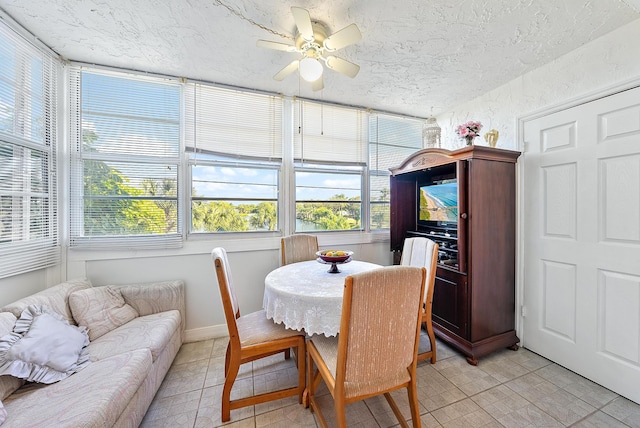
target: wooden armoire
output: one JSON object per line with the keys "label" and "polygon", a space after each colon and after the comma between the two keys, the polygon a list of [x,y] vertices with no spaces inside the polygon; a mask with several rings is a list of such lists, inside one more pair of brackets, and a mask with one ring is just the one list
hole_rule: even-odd
{"label": "wooden armoire", "polygon": [[[477,365],[479,358],[501,348],[517,349],[519,340],[515,331],[516,184],[516,163],[520,152],[482,146],[469,146],[458,150],[426,149],[416,152],[397,167],[391,169],[391,249],[394,253],[394,262],[399,264],[405,236],[425,236],[437,242],[440,248],[433,302],[433,325],[436,335],[442,340],[465,354],[470,364]],[[453,207],[454,216],[442,222],[433,215],[431,220],[420,214],[422,192],[429,187],[441,183],[453,183],[457,188],[457,207]]]}

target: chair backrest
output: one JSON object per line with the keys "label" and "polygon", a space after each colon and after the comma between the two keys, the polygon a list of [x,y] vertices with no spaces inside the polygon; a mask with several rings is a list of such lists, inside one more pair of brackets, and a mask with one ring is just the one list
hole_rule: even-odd
{"label": "chair backrest", "polygon": [[315,260],[316,256],[315,254],[318,250],[318,243],[316,235],[300,234],[296,234],[281,238],[281,255],[282,265],[294,263],[302,261]]}
{"label": "chair backrest", "polygon": [[426,281],[424,302],[427,307],[432,303],[433,297],[435,279],[438,257],[438,244],[428,238],[420,237],[413,237],[409,238],[405,238],[400,265],[405,266],[425,267],[427,272]]}
{"label": "chair backrest", "polygon": [[416,364],[422,314],[422,299],[426,272],[424,268],[401,266],[391,266],[348,276],[345,280],[345,285],[335,378],[337,388],[344,388],[345,398],[379,392],[409,380],[409,367]]}
{"label": "chair backrest", "polygon": [[217,277],[223,307],[231,341],[236,341],[239,346],[239,337],[236,320],[240,316],[240,312],[235,292],[233,287],[231,274],[226,251],[224,248],[218,247],[213,249],[211,253]]}

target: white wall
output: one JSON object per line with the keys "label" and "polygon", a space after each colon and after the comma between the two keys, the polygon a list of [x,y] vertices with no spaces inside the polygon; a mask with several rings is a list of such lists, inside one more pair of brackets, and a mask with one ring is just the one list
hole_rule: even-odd
{"label": "white wall", "polygon": [[[519,139],[518,120],[545,111],[558,109],[597,96],[604,96],[615,90],[627,89],[640,83],[640,58],[638,54],[640,35],[640,18],[554,61],[441,115],[437,118],[442,130],[442,148],[454,149],[463,147],[465,143],[458,139],[454,130],[456,126],[469,120],[480,120],[484,125],[481,135],[493,128],[501,132],[497,147],[525,152],[523,144]],[[518,237],[518,252],[516,298],[516,308],[523,303],[523,241]],[[519,237],[523,236],[527,225],[522,220],[522,205],[519,198],[518,207]],[[527,185],[522,178],[522,170],[520,167],[518,189],[520,195],[526,192]],[[521,318],[517,318],[516,329],[522,338]],[[487,145],[483,137],[475,139],[476,144]]]}
{"label": "white wall", "polygon": [[[88,277],[94,285],[125,284],[180,279],[185,282],[186,305],[187,311],[186,324],[188,341],[197,340],[225,335],[227,331],[221,304],[216,277],[210,254],[211,249],[217,246],[227,249],[234,284],[242,314],[262,309],[265,276],[280,265],[279,237],[244,239],[230,240],[212,239],[186,243],[185,248],[173,251],[117,252],[102,253],[69,251],[68,277]],[[338,234],[320,234],[319,239],[320,248],[336,247],[353,250],[357,259],[385,265],[392,265],[392,254],[389,249],[389,241],[386,236],[378,241],[369,234],[348,234],[342,237]],[[369,243],[358,243],[363,240]]]}
{"label": "white wall", "polygon": [[23,297],[45,289],[48,285],[46,270],[44,269],[25,274],[13,276],[5,279],[0,279],[0,307],[10,303]]}
{"label": "white wall", "polygon": [[[492,128],[500,130],[499,148],[518,149],[517,132],[517,118],[551,105],[563,103],[577,97],[635,79],[640,78],[640,60],[637,55],[640,36],[640,19],[623,27],[515,80],[438,117],[442,132],[443,147],[452,149],[462,147],[463,143],[456,138],[453,130],[456,125],[472,119],[482,121],[485,126],[482,134]],[[218,245],[227,247],[240,306],[245,313],[261,309],[265,274],[279,265],[278,238],[270,238],[267,245],[252,245],[249,251],[243,250],[244,245],[236,242],[202,241],[178,252],[124,252],[120,254],[68,253],[67,277],[87,276],[95,285],[118,284],[183,278],[186,284],[188,338],[197,339],[225,333],[224,320],[209,250]],[[392,263],[388,240],[357,236],[345,239],[326,235],[320,237],[320,245],[325,248],[336,245],[355,251],[358,259],[386,265]],[[0,280],[0,306],[52,285],[51,277],[42,271]],[[477,144],[486,144],[483,139],[477,138]]]}
{"label": "white wall", "polygon": [[[549,106],[566,102],[572,99],[640,77],[640,60],[638,56],[640,35],[640,18],[544,66],[526,74],[494,90],[438,116],[437,120],[442,129],[442,147],[450,149],[461,148],[464,144],[453,131],[456,126],[469,120],[480,120],[484,125],[481,135],[493,128],[500,132],[498,147],[515,150],[519,150],[517,138],[517,118]],[[487,145],[483,137],[477,137],[475,144]]]}
{"label": "white wall", "polygon": [[[179,279],[185,281],[187,341],[200,340],[227,334],[215,273],[210,254],[212,247],[221,246],[227,249],[237,295],[242,313],[248,313],[261,309],[264,289],[264,278],[272,270],[280,266],[280,237],[262,238],[243,237],[242,239],[199,239],[195,242],[186,242],[184,248],[177,250],[139,251],[116,251],[106,252],[67,250],[66,261],[67,279],[86,277],[96,286],[114,284],[128,284]],[[320,248],[340,248],[354,251],[356,259],[384,265],[392,265],[392,254],[389,249],[388,234],[347,233],[343,234],[327,234],[319,235]],[[37,271],[0,280],[0,307],[63,281],[60,276],[60,269],[52,268]]]}

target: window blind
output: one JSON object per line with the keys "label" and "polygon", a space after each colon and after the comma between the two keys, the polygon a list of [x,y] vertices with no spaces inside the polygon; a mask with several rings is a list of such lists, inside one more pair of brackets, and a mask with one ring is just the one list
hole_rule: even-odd
{"label": "window blind", "polygon": [[422,132],[424,121],[420,120],[380,114],[376,114],[369,117],[369,155],[370,225],[371,229],[385,229],[390,227],[389,209],[390,197],[390,168],[397,167],[409,156],[422,148]]}
{"label": "window blind", "polygon": [[174,81],[75,68],[70,71],[71,115],[73,128],[71,134],[71,200],[70,243],[71,247],[96,248],[174,248],[182,245],[182,226],[178,203],[180,192],[179,174],[180,154],[180,84]]}
{"label": "window blind", "polygon": [[389,175],[389,169],[400,165],[409,156],[422,148],[422,131],[424,124],[424,120],[405,118],[397,116],[378,114],[370,115],[369,126],[369,166],[370,170],[373,175]]}
{"label": "window blind", "polygon": [[0,21],[0,277],[6,277],[55,265],[59,262],[60,250],[58,239],[56,161],[57,118],[56,113],[57,91],[57,78],[60,71],[59,63],[48,53],[37,48],[10,29],[4,22]]}
{"label": "window blind", "polygon": [[361,165],[366,165],[367,156],[366,135],[366,116],[359,110],[306,101],[298,101],[294,107],[294,159],[299,162],[343,163]]}
{"label": "window blind", "polygon": [[185,91],[185,112],[186,146],[188,150],[221,155],[226,157],[255,158],[278,160],[282,159],[283,133],[282,100],[275,96],[240,91],[201,84],[187,84]]}

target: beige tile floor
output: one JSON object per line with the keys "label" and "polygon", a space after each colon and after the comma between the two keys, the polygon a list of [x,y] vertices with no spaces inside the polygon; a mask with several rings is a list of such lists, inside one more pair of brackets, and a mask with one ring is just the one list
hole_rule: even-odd
{"label": "beige tile floor", "polygon": [[[524,348],[514,352],[506,349],[480,359],[479,366],[470,366],[462,355],[438,341],[438,362],[432,366],[427,360],[418,364],[418,394],[422,424],[425,428],[446,427],[640,427],[640,406]],[[227,426],[232,427],[318,427],[315,416],[300,405],[295,397],[232,411],[230,423],[221,424],[220,400],[223,381],[223,363],[227,340],[221,339],[183,344],[141,425],[142,428],[163,427],[182,428]],[[285,361],[281,355],[243,365],[231,395],[237,398],[253,391],[260,392],[273,386],[296,385],[297,375],[293,360]],[[397,427],[398,423],[383,396],[347,405],[347,422],[349,427]],[[335,425],[332,400],[326,389],[322,387],[318,393],[321,408],[331,427]],[[409,412],[405,389],[392,393],[408,420]]]}

